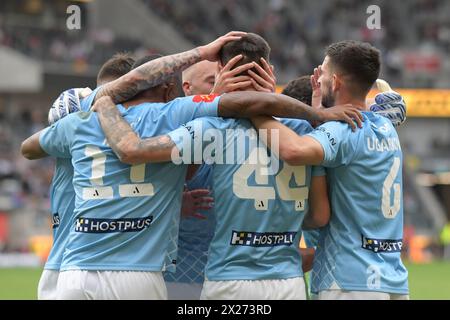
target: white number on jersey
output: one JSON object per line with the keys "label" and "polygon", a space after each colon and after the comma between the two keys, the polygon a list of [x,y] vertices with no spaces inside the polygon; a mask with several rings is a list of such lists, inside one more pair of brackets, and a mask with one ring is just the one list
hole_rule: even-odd
{"label": "white number on jersey", "polygon": [[[382,212],[385,218],[389,219],[393,219],[397,215],[400,210],[401,202],[400,204],[401,196],[401,188],[400,183],[394,183],[395,179],[399,173],[400,167],[400,158],[395,156],[393,164],[383,184],[382,197]],[[393,188],[394,193],[393,206],[391,206],[391,192]]]}
{"label": "white number on jersey", "polygon": [[[305,210],[305,203],[308,196],[309,188],[305,186],[306,184],[306,170],[305,166],[291,166],[285,163],[283,169],[276,177],[276,183],[279,195],[282,200],[295,201],[294,208],[297,211],[301,211]],[[293,174],[294,179],[297,186],[303,186],[299,187],[292,188],[288,185]]]}
{"label": "white number on jersey", "polygon": [[[90,180],[93,186],[87,188],[83,188],[82,193],[83,200],[105,199],[109,199],[113,198],[113,190],[112,186],[103,186],[103,178],[105,175],[105,168],[106,156],[97,146],[87,146],[85,149],[85,156],[93,158],[91,169],[92,172]],[[132,183],[119,185],[119,193],[120,197],[137,197],[150,196],[154,195],[154,189],[152,183],[143,183],[145,178],[145,164],[141,164],[137,165],[130,166],[130,179]]]}
{"label": "white number on jersey", "polygon": [[[263,170],[267,168],[265,164],[269,161],[266,150],[262,148],[254,148],[247,160],[251,159],[256,161],[246,161],[251,163],[244,163],[234,174],[233,177],[233,193],[238,197],[242,199],[253,199],[256,210],[268,210],[268,199],[275,199],[275,191],[273,187],[265,186],[248,186],[248,180],[254,171],[255,175],[255,180],[257,184],[268,184],[268,174],[263,174]],[[255,162],[257,164],[250,164]]]}
{"label": "white number on jersey", "polygon": [[[256,161],[247,161],[233,174],[233,192],[238,198],[245,199],[250,199],[254,200],[255,210],[267,211],[268,205],[270,199],[275,199],[276,193],[275,188],[271,186],[260,186],[268,183],[269,171],[268,165],[270,161],[265,148],[255,148],[251,153],[247,160],[251,159]],[[276,186],[280,199],[288,201],[294,201],[294,211],[304,211],[305,205],[308,195],[309,189],[306,185],[306,170],[305,166],[290,166],[285,163],[283,169],[276,175]],[[255,181],[259,186],[248,186],[248,179],[254,172]],[[293,174],[297,187],[292,188],[288,185]]]}

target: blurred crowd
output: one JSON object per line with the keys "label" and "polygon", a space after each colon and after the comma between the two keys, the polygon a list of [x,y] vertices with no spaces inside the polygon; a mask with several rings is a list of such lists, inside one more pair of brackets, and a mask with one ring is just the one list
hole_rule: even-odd
{"label": "blurred crowd", "polygon": [[46,126],[46,117],[40,109],[31,110],[25,110],[13,116],[7,116],[6,107],[15,107],[2,101],[0,104],[0,212],[7,211],[30,206],[38,210],[48,212],[49,207],[48,200],[48,194],[54,167],[52,159],[47,159],[36,161],[28,161],[19,155],[19,148],[21,141],[30,135],[42,129]]}
{"label": "blurred crowd", "polygon": [[27,56],[45,62],[99,66],[116,52],[127,51],[131,52],[146,50],[139,42],[132,39],[117,36],[108,29],[94,30],[88,27],[89,16],[86,10],[86,5],[82,3],[77,3],[81,10],[81,28],[77,30],[70,30],[65,26],[68,15],[66,11],[71,2],[67,1],[32,0],[20,0],[16,1],[0,1],[0,45],[7,46],[19,51]]}
{"label": "blurred crowd", "polygon": [[[448,54],[450,47],[450,20],[448,16],[450,9],[450,1],[440,0],[381,1],[351,0],[310,1],[306,0],[271,0],[267,1],[249,0],[245,1],[231,0],[210,1],[206,0],[177,1],[172,0],[144,0],[149,8],[163,17],[195,44],[200,44],[230,30],[243,30],[256,32],[267,39],[272,48],[271,59],[282,82],[288,81],[296,76],[311,73],[311,68],[320,64],[325,46],[333,42],[350,38],[356,40],[369,41],[382,51],[384,64],[383,73],[396,87],[424,87],[449,86],[450,82],[448,74],[442,68],[450,69]],[[381,10],[381,30],[368,30],[366,22],[369,15],[366,11],[370,4],[378,4]]]}

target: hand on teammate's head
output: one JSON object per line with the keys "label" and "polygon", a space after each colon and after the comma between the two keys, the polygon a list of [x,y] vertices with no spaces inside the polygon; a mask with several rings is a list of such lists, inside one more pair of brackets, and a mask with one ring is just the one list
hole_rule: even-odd
{"label": "hand on teammate's head", "polygon": [[238,55],[231,59],[219,72],[216,77],[215,84],[212,93],[221,94],[234,91],[243,90],[247,88],[252,85],[251,78],[249,75],[241,75],[249,70],[254,67],[255,63],[251,62],[235,67],[238,62],[242,59],[243,55]]}
{"label": "hand on teammate's head", "polygon": [[212,61],[218,61],[219,57],[218,55],[220,50],[227,42],[241,39],[242,36],[246,34],[246,32],[236,31],[232,31],[218,38],[212,42],[206,45],[199,47],[200,54],[202,59]]}
{"label": "hand on teammate's head", "polygon": [[274,93],[276,90],[276,78],[273,72],[273,67],[269,65],[267,61],[263,58],[261,58],[262,68],[259,64],[255,63],[255,68],[257,71],[257,73],[252,70],[247,71],[251,77],[252,84],[256,91],[266,92],[270,93]]}

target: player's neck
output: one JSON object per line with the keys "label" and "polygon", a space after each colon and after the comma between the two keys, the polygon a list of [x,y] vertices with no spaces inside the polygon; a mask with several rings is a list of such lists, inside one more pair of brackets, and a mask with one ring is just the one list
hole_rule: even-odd
{"label": "player's neck", "polygon": [[350,104],[354,107],[357,108],[362,111],[367,110],[367,109],[365,101],[365,97],[357,97],[347,96],[343,96],[341,97],[337,97],[335,101],[335,105],[341,105]]}

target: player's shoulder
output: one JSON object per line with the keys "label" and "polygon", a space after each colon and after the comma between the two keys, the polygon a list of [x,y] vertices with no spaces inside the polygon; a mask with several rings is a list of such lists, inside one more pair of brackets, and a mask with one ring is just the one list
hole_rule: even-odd
{"label": "player's shoulder", "polygon": [[346,136],[351,134],[352,133],[352,129],[347,123],[338,121],[329,121],[320,125],[313,130],[312,133],[313,134],[320,132],[324,132],[328,134],[330,134],[334,136]]}
{"label": "player's shoulder", "polygon": [[313,129],[313,128],[309,122],[305,120],[300,119],[282,118],[284,119],[280,119],[281,123],[282,123],[297,133],[301,135],[306,134],[314,130]]}
{"label": "player's shoulder", "polygon": [[364,112],[365,120],[365,127],[368,129],[366,134],[373,134],[389,136],[393,136],[397,137],[398,135],[396,130],[394,126],[391,121],[387,118],[383,116],[373,112]]}
{"label": "player's shoulder", "polygon": [[68,126],[72,126],[76,127],[80,122],[90,121],[93,115],[97,115],[94,112],[90,111],[77,111],[79,112],[72,113],[68,115],[56,123],[60,124],[58,125]]}

